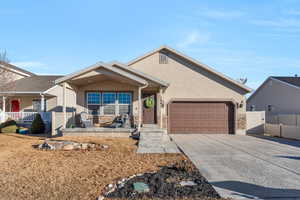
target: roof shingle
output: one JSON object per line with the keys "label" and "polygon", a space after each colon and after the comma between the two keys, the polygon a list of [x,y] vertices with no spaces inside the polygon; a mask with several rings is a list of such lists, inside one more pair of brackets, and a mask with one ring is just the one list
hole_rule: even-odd
{"label": "roof shingle", "polygon": [[33,73],[23,69],[11,64],[1,61],[0,62],[0,66],[2,65],[10,69],[21,72],[28,75],[32,76],[36,75]]}
{"label": "roof shingle", "polygon": [[7,88],[0,92],[3,92],[1,93],[8,92],[43,92],[47,90],[55,85],[55,80],[62,77],[63,76],[55,75],[35,75],[37,76],[33,76],[20,79],[15,81],[11,83],[8,83],[9,87],[4,86],[3,88]]}
{"label": "roof shingle", "polygon": [[295,77],[279,76],[273,76],[272,78],[288,83],[295,86],[300,87],[300,77]]}

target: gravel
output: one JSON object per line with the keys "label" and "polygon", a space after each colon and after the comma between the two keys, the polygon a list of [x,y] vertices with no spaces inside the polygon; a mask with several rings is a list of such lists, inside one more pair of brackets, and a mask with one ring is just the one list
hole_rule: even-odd
{"label": "gravel", "polygon": [[[215,190],[200,173],[199,171],[188,162],[184,161],[179,163],[172,166],[164,166],[158,171],[154,173],[147,173],[140,175],[134,177],[129,179],[122,183],[117,184],[115,190],[105,195],[105,197],[112,198],[136,199],[143,198],[167,199],[182,198],[184,197],[196,199],[211,198],[220,198],[219,194]],[[146,183],[149,186],[150,190],[149,192],[141,193],[135,191],[133,185],[138,182]]]}

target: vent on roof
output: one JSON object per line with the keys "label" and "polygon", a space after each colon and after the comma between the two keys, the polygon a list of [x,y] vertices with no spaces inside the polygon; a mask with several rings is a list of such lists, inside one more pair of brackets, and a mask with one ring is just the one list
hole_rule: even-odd
{"label": "vent on roof", "polygon": [[159,64],[168,64],[168,58],[165,54],[161,53],[159,53]]}

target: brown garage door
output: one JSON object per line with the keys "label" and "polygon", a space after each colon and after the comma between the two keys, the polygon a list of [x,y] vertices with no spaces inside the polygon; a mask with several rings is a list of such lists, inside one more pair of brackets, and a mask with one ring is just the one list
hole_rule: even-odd
{"label": "brown garage door", "polygon": [[169,133],[200,133],[207,134],[229,134],[233,133],[234,125],[234,109],[232,103],[222,102],[171,102],[169,110]]}

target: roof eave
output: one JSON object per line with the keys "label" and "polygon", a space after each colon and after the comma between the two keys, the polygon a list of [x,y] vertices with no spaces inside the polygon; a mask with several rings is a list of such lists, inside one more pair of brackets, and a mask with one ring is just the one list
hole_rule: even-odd
{"label": "roof eave", "polygon": [[131,74],[125,71],[121,70],[117,68],[114,69],[113,66],[107,64],[102,62],[99,62],[89,67],[66,76],[59,79],[55,80],[55,84],[59,84],[63,82],[65,82],[76,77],[94,70],[100,67],[102,67],[117,74],[121,76],[123,76],[136,82],[140,84],[145,85],[147,84],[147,81],[133,74]]}

